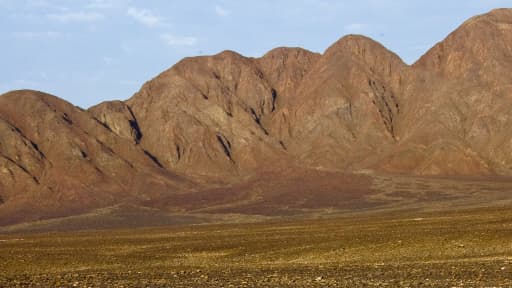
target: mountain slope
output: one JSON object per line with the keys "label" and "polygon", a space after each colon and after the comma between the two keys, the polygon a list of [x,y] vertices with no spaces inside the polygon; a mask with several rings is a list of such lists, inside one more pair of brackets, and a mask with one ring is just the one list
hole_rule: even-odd
{"label": "mountain slope", "polygon": [[[93,208],[116,204],[125,201],[137,201],[156,197],[160,193],[170,193],[174,190],[184,189],[186,185],[185,179],[162,169],[138,147],[123,139],[114,135],[112,131],[87,113],[51,95],[30,91],[17,91],[1,95],[0,100],[0,171],[2,175],[0,184],[3,203],[0,210],[0,220],[1,224],[22,220],[30,220],[81,213]],[[151,189],[145,189],[146,185],[151,185]]]}
{"label": "mountain slope", "polygon": [[[455,31],[425,54],[413,67],[418,71],[426,71],[431,74],[426,79],[425,87],[429,88],[431,94],[422,101],[416,101],[431,108],[423,113],[417,113],[416,121],[420,123],[416,133],[427,131],[459,145],[465,146],[468,155],[481,163],[481,169],[469,172],[476,174],[484,172],[510,175],[512,161],[511,157],[512,141],[511,118],[508,112],[512,104],[512,78],[509,73],[512,69],[512,9],[496,9],[487,14],[471,18]],[[437,127],[426,127],[426,123],[439,123]]]}
{"label": "mountain slope", "polygon": [[100,208],[115,206],[159,209],[157,214],[214,211],[218,213],[286,214],[303,209],[341,208],[344,201],[355,201],[351,207],[378,207],[383,200],[370,201],[365,196],[380,192],[380,175],[388,173],[415,176],[512,176],[512,76],[512,9],[499,9],[470,19],[412,65],[407,65],[396,55],[378,43],[364,36],[350,35],[343,37],[320,55],[300,48],[277,48],[258,58],[249,58],[228,50],[212,56],[186,58],[148,82],[128,101],[111,101],[83,110],[53,96],[36,91],[15,91],[0,96],[0,225],[85,213]]}
{"label": "mountain slope", "polygon": [[[294,88],[311,66],[318,56],[305,50],[285,48],[273,51],[260,59],[247,58],[230,51],[226,51],[214,56],[185,59],[143,86],[141,90],[127,102],[132,109],[139,122],[142,131],[148,131],[141,140],[141,145],[152,151],[167,168],[195,175],[221,176],[244,174],[270,162],[288,158],[282,138],[288,129],[286,120],[281,119],[277,112],[293,95]],[[268,69],[279,70],[279,75]]]}

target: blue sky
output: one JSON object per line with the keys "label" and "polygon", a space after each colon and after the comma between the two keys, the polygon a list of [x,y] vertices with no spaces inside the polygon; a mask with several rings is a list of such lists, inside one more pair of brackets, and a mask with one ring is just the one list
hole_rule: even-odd
{"label": "blue sky", "polygon": [[127,0],[0,0],[0,93],[15,89],[28,88],[48,92],[85,108],[105,100],[130,98],[141,85],[186,56],[214,54],[227,49],[236,51],[244,55],[258,57],[273,48],[281,46],[299,46],[320,53],[345,34],[363,34],[380,42],[403,58],[408,63],[412,63],[437,42],[441,40],[469,17],[500,7],[512,7],[512,0],[439,0],[422,1],[400,0],[260,0],[256,1],[232,0],[149,0],[145,1]]}

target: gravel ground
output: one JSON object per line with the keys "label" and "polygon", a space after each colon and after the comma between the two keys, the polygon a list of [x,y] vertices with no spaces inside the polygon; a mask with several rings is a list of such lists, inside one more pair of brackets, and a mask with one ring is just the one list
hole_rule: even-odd
{"label": "gravel ground", "polygon": [[444,213],[440,215],[403,214],[383,217],[348,218],[251,224],[215,225],[142,229],[18,235],[0,235],[0,287],[512,287],[512,209]]}

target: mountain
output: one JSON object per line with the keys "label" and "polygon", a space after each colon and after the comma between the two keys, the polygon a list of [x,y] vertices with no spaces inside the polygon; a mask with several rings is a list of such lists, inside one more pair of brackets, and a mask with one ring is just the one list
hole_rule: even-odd
{"label": "mountain", "polygon": [[[98,121],[89,113],[51,95],[32,91],[15,91],[0,96],[0,194],[3,203],[0,207],[0,224],[77,214],[102,206],[113,205],[122,201],[141,201],[181,189],[189,189],[190,185],[184,177],[161,168],[151,155],[130,141],[115,134],[112,129]],[[149,184],[152,189],[145,189]]]}
{"label": "mountain", "polygon": [[404,106],[403,120],[407,127],[400,140],[385,160],[378,167],[388,171],[402,173],[408,171],[416,174],[433,175],[511,175],[511,144],[510,116],[506,111],[512,103],[510,99],[512,78],[505,72],[512,68],[512,39],[510,35],[512,24],[512,9],[498,9],[484,15],[477,16],[468,20],[444,40],[436,45],[410,67],[408,88],[402,96],[408,98]]}
{"label": "mountain", "polygon": [[[438,123],[436,127],[429,127],[432,133],[439,135],[464,149],[466,157],[472,159],[473,167],[478,170],[466,172],[510,175],[512,166],[512,134],[511,125],[512,118],[507,111],[512,103],[512,78],[509,73],[512,69],[512,9],[496,9],[487,14],[471,18],[444,40],[429,51],[412,67],[417,70],[427,71],[431,74],[426,80],[426,87],[430,87],[431,95],[418,103],[432,108],[416,114],[418,126],[425,122]],[[420,126],[415,131],[421,131]]]}
{"label": "mountain", "polygon": [[412,65],[407,65],[397,55],[365,36],[347,35],[320,54],[297,48],[277,48],[258,58],[248,58],[229,50],[216,55],[186,58],[143,85],[139,92],[126,101],[108,101],[84,110],[48,94],[27,90],[10,92],[0,96],[0,225],[83,214],[105,207],[140,207],[161,213],[225,213],[279,215],[306,209],[376,207],[384,203],[364,197],[387,190],[378,185],[384,176],[390,174],[414,177],[455,177],[512,176],[512,78],[508,72],[512,71],[512,9],[499,9],[471,18]]}

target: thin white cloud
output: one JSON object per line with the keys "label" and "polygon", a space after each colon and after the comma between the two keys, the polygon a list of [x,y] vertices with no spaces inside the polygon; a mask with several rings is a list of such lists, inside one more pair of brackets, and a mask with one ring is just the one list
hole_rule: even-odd
{"label": "thin white cloud", "polygon": [[216,5],[215,8],[215,12],[218,16],[223,17],[228,16],[230,13],[230,11],[218,5]]}
{"label": "thin white cloud", "polygon": [[13,33],[13,37],[20,39],[28,39],[26,40],[35,39],[54,39],[62,37],[63,35],[62,33],[54,31],[50,31],[36,32],[28,31],[30,32],[17,32]]}
{"label": "thin white cloud", "polygon": [[104,19],[105,17],[103,14],[95,12],[85,12],[81,11],[79,12],[65,12],[57,14],[48,14],[47,17],[49,19],[62,22],[95,22]]}
{"label": "thin white cloud", "polygon": [[30,8],[38,8],[51,6],[49,2],[45,0],[27,0],[25,3],[25,7]]}
{"label": "thin white cloud", "polygon": [[107,56],[104,56],[102,59],[104,63],[104,64],[108,65],[112,65],[116,60],[115,58]]}
{"label": "thin white cloud", "polygon": [[156,15],[151,11],[146,9],[139,9],[134,7],[130,7],[129,9],[128,7],[127,15],[131,17],[138,22],[148,27],[153,27],[158,26],[164,23],[164,19]]}
{"label": "thin white cloud", "polygon": [[167,34],[162,34],[160,37],[162,41],[168,45],[173,47],[194,46],[197,44],[198,40],[196,37],[186,36],[178,36],[166,33]]}
{"label": "thin white cloud", "polygon": [[129,44],[125,43],[121,43],[120,47],[123,52],[126,53],[132,53],[134,50]]}
{"label": "thin white cloud", "polygon": [[108,9],[113,7],[114,6],[112,1],[104,0],[91,0],[86,6],[86,8],[91,9]]}
{"label": "thin white cloud", "polygon": [[359,33],[363,32],[367,29],[367,25],[362,23],[351,23],[344,26],[344,28],[345,32],[350,33]]}

